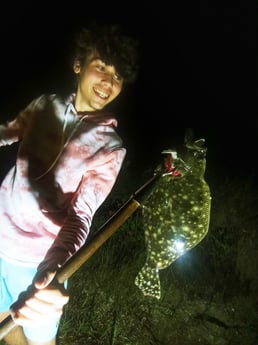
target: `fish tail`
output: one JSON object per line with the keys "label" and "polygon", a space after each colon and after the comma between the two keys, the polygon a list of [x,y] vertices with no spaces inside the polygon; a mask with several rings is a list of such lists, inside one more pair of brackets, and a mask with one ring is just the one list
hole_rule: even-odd
{"label": "fish tail", "polygon": [[154,297],[160,300],[161,294],[159,274],[159,270],[155,268],[151,268],[146,265],[139,271],[135,279],[135,284],[142,292],[145,296],[149,296]]}

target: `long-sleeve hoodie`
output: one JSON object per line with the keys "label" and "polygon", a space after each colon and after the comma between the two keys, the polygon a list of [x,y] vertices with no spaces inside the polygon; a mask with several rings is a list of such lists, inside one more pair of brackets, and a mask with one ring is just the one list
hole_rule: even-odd
{"label": "long-sleeve hoodie", "polygon": [[55,95],[43,95],[30,103],[15,119],[0,126],[0,147],[19,141],[19,147],[15,166],[8,172],[2,183],[0,190],[0,256],[17,264],[36,266],[40,263],[58,265],[62,264],[84,244],[89,232],[93,215],[109,194],[115,182],[125,156],[126,151],[119,136],[116,131],[117,121],[111,114],[101,113],[78,114],[73,105],[75,95],[73,93],[65,100]]}

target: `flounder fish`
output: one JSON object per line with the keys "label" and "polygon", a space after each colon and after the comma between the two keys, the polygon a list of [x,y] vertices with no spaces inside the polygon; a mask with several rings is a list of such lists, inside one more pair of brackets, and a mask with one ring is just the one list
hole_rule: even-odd
{"label": "flounder fish", "polygon": [[164,269],[170,265],[178,258],[202,241],[208,231],[210,218],[211,198],[209,186],[205,180],[206,160],[206,154],[205,139],[201,139],[194,141],[192,132],[186,132],[183,150],[180,156],[176,150],[163,150],[164,162],[157,169],[155,173],[162,172],[147,200],[143,203],[142,210],[142,216],[147,255],[145,263],[135,278],[135,283],[145,296],[149,296],[160,299],[161,293],[159,270]]}

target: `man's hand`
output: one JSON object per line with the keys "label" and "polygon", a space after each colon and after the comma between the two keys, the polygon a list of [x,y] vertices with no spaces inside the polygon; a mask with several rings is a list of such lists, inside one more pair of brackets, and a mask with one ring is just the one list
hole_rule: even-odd
{"label": "man's hand", "polygon": [[54,279],[56,272],[45,272],[44,275],[41,271],[40,274],[36,274],[32,285],[24,292],[20,294],[18,301],[13,304],[10,309],[12,317],[15,323],[21,326],[34,327],[49,322],[50,318],[57,319],[61,317],[64,305],[68,303],[69,297],[65,289],[62,284],[57,283]]}

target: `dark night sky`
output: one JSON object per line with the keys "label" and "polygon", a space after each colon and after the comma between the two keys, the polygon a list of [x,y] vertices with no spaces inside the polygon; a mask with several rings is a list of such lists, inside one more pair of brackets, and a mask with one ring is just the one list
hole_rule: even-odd
{"label": "dark night sky", "polygon": [[251,171],[254,165],[258,140],[258,122],[254,99],[256,95],[255,42],[255,22],[252,9],[246,1],[241,4],[203,0],[198,3],[190,1],[180,4],[167,1],[152,4],[148,1],[138,2],[121,2],[120,6],[98,2],[89,7],[87,2],[74,2],[67,7],[60,1],[60,14],[57,8],[58,2],[49,3],[40,1],[21,3],[14,6],[10,3],[2,14],[4,20],[0,23],[1,45],[1,82],[2,86],[0,112],[1,121],[13,115],[33,98],[43,92],[50,91],[55,92],[65,84],[71,72],[69,64],[69,42],[72,33],[89,20],[120,23],[130,32],[138,37],[140,41],[141,70],[137,83],[122,96],[117,110],[121,109],[120,128],[129,149],[129,159],[147,161],[155,159],[162,149],[173,145],[175,141],[182,140],[185,127],[193,127],[196,135],[206,138],[210,160],[217,166],[222,165],[231,171]]}

